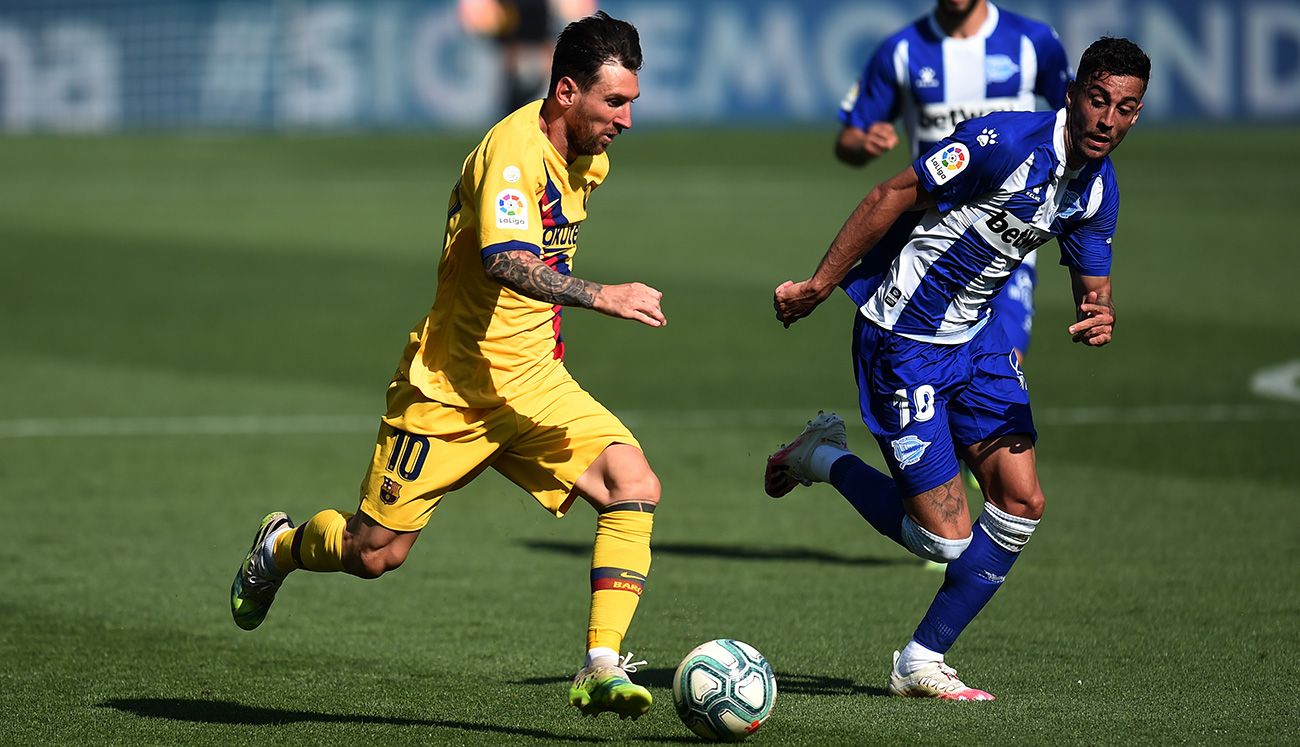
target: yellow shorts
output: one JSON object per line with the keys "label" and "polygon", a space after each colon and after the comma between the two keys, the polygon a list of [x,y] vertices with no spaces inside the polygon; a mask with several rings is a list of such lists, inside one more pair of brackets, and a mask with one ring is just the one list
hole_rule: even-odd
{"label": "yellow shorts", "polygon": [[621,443],[641,448],[628,429],[563,371],[497,409],[461,408],[430,400],[403,378],[393,381],[388,392],[389,410],[379,428],[372,462],[361,486],[361,510],[385,527],[397,531],[415,531],[424,527],[444,495],[467,484],[490,466],[526,491],[555,516],[563,516],[573,501],[573,484],[610,444]]}

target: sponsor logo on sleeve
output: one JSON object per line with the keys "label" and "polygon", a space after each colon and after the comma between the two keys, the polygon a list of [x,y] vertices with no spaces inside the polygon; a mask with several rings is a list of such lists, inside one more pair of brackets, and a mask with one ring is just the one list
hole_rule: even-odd
{"label": "sponsor logo on sleeve", "polygon": [[978,144],[982,147],[990,145],[996,145],[998,134],[995,128],[984,128],[976,139]]}
{"label": "sponsor logo on sleeve", "polygon": [[970,156],[966,146],[960,143],[952,143],[926,160],[925,167],[936,185],[942,185],[964,170],[969,165]]}
{"label": "sponsor logo on sleeve", "polygon": [[521,171],[517,166],[509,165],[503,171],[503,179],[508,183],[512,184],[518,182],[521,177]]}
{"label": "sponsor logo on sleeve", "polygon": [[895,459],[901,470],[920,461],[931,442],[926,442],[912,434],[890,442],[893,449]]}
{"label": "sponsor logo on sleeve", "polygon": [[512,189],[501,190],[496,197],[496,224],[499,228],[523,230],[528,229],[528,217],[527,206],[523,195],[520,191]]}

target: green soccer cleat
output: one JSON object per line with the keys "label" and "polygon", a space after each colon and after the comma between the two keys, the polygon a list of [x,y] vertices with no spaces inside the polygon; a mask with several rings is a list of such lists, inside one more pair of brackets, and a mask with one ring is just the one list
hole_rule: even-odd
{"label": "green soccer cleat", "polygon": [[235,576],[231,589],[231,611],[235,624],[241,629],[252,630],[259,626],[265,618],[284,577],[271,574],[265,567],[261,551],[267,538],[283,529],[294,527],[290,519],[284,512],[273,512],[263,518],[251,547]]}
{"label": "green soccer cleat", "polygon": [[[652,696],[647,689],[631,682],[627,675],[628,671],[635,671],[634,665],[625,669],[617,664],[582,668],[577,674],[569,690],[569,702],[585,716],[596,716],[607,711],[617,713],[620,719],[631,718],[635,720],[646,713],[652,705]],[[630,660],[630,655],[623,660]]]}

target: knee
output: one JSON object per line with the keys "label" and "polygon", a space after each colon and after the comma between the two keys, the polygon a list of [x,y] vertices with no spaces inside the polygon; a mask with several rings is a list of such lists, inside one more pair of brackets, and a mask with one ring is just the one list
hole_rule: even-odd
{"label": "knee", "polygon": [[913,521],[911,517],[905,516],[902,525],[902,537],[904,546],[915,555],[924,559],[939,563],[947,563],[956,560],[970,544],[973,536],[969,533],[963,538],[949,539],[933,533]]}
{"label": "knee", "polygon": [[389,571],[394,570],[402,565],[406,558],[406,551],[389,545],[384,546],[361,548],[345,557],[347,561],[347,568],[351,574],[364,579],[375,579]]}
{"label": "knee", "polygon": [[635,501],[658,505],[661,493],[661,484],[656,474],[647,466],[644,470],[629,471],[614,475],[609,491],[611,504],[615,503]]}
{"label": "knee", "polygon": [[1041,490],[1036,490],[1021,496],[1003,497],[1002,503],[1004,503],[1003,510],[1014,516],[1035,521],[1041,519],[1045,508],[1045,497]]}

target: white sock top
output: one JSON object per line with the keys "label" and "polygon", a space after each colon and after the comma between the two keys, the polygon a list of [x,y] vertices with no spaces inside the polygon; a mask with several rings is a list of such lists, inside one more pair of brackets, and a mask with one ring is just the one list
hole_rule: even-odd
{"label": "white sock top", "polygon": [[852,453],[831,444],[821,444],[815,448],[810,456],[808,467],[812,477],[819,482],[829,482],[831,467],[838,459]]}
{"label": "white sock top", "polygon": [[587,650],[584,668],[595,666],[618,666],[620,659],[618,652],[610,648],[604,647],[598,647]]}
{"label": "white sock top", "polygon": [[944,656],[925,647],[912,639],[902,650],[897,665],[899,673],[903,675],[909,675],[925,664],[944,661]]}

